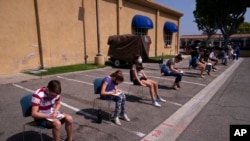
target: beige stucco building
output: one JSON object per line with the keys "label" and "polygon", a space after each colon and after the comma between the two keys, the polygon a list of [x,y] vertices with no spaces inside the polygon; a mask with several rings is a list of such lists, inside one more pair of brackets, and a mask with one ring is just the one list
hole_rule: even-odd
{"label": "beige stucco building", "polygon": [[29,70],[84,63],[90,63],[95,61],[95,56],[99,53],[106,58],[109,47],[107,43],[108,37],[112,35],[135,34],[138,29],[142,29],[145,27],[141,27],[139,22],[137,26],[132,25],[132,21],[136,14],[151,20],[150,27],[142,32],[150,36],[151,42],[149,56],[158,56],[164,54],[176,54],[179,50],[179,37],[178,30],[180,26],[180,19],[183,14],[174,10],[156,3],[151,0],[0,0],[0,46],[1,50],[0,55],[0,75],[5,74],[11,74],[24,71]]}

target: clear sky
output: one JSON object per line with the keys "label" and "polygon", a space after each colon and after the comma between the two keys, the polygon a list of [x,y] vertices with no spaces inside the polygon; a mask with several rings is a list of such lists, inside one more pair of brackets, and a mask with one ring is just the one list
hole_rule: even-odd
{"label": "clear sky", "polygon": [[[180,35],[192,35],[201,34],[202,32],[203,31],[199,31],[195,22],[194,21],[193,11],[194,11],[196,7],[195,8],[196,0],[154,0],[154,2],[155,2],[168,7],[172,9],[176,10],[184,14],[181,18],[181,24]],[[246,13],[245,16],[245,22],[250,22],[250,8],[248,8]]]}

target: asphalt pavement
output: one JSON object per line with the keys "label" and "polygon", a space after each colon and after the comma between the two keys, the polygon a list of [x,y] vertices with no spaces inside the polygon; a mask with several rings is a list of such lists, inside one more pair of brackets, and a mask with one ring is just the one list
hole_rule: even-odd
{"label": "asphalt pavement", "polygon": [[[74,119],[74,126],[73,130],[75,140],[80,141],[140,141],[154,141],[158,140],[167,141],[171,141],[175,140],[182,141],[200,141],[219,140],[223,141],[229,139],[229,135],[228,125],[232,122],[227,122],[227,117],[231,121],[235,121],[235,123],[248,123],[249,112],[247,113],[249,106],[247,102],[249,90],[247,86],[250,77],[246,75],[249,68],[249,58],[242,58],[236,62],[230,61],[227,67],[218,63],[218,70],[203,78],[199,78],[199,70],[188,70],[188,57],[181,62],[177,64],[177,67],[183,69],[184,73],[183,81],[181,83],[182,88],[178,90],[170,89],[175,78],[167,76],[161,77],[158,64],[149,63],[145,64],[145,71],[149,78],[159,82],[159,89],[160,95],[168,101],[162,104],[161,108],[153,107],[149,96],[148,88],[143,88],[143,91],[138,91],[138,87],[132,87],[130,92],[127,96],[126,110],[128,115],[131,119],[131,123],[121,120],[123,126],[118,126],[108,119],[106,107],[106,102],[99,103],[99,107],[93,107],[93,100],[99,96],[94,95],[93,84],[93,80],[98,77],[102,77],[108,75],[118,69],[109,67],[101,69],[54,75],[50,76],[42,77],[31,76],[26,74],[18,74],[10,76],[0,76],[0,90],[1,94],[0,105],[1,123],[0,136],[0,140],[15,141],[22,140],[23,124],[33,118],[22,118],[19,101],[22,96],[32,92],[42,86],[46,86],[49,80],[54,79],[60,80],[62,84],[62,111],[72,115]],[[39,140],[39,135],[34,128],[26,127],[25,138],[28,141]],[[125,82],[118,87],[126,93],[132,84],[129,80],[129,70],[124,68],[122,70],[125,77]],[[104,119],[101,124],[96,123],[96,110],[103,107]],[[49,141],[52,140],[51,129],[43,132],[44,139]],[[67,137],[64,128],[61,135],[62,141]],[[240,113],[238,117],[234,115],[238,109]]]}

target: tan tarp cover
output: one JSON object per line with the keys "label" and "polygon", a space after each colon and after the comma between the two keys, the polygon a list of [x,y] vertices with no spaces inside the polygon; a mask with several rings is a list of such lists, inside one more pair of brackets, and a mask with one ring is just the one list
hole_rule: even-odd
{"label": "tan tarp cover", "polygon": [[145,35],[136,35],[127,34],[123,35],[114,35],[109,37],[108,42],[109,47],[108,56],[119,60],[128,62],[132,62],[135,55],[141,55],[143,59],[144,60],[148,60],[149,50],[151,42],[151,40],[149,36]]}

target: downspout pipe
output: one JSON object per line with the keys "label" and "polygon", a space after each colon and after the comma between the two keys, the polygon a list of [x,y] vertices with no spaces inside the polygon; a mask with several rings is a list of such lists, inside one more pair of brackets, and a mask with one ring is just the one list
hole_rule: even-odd
{"label": "downspout pipe", "polygon": [[99,23],[99,4],[98,0],[96,0],[96,15],[97,29],[97,45],[98,49],[97,47],[98,51],[97,56],[102,56],[100,48],[100,38]]}
{"label": "downspout pipe", "polygon": [[87,55],[86,40],[86,32],[85,28],[86,30],[85,25],[85,18],[84,20],[85,16],[85,12],[84,1],[82,0],[82,12],[81,10],[82,14],[83,30],[83,40],[84,44],[83,42],[84,46],[84,61],[86,65],[87,63],[88,55]]}
{"label": "downspout pipe", "polygon": [[38,69],[44,69],[43,54],[42,47],[41,34],[40,27],[39,14],[37,0],[34,0],[35,15],[36,19],[37,32],[38,42],[39,55],[40,63],[40,68]]}

